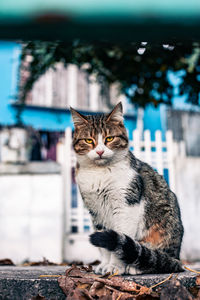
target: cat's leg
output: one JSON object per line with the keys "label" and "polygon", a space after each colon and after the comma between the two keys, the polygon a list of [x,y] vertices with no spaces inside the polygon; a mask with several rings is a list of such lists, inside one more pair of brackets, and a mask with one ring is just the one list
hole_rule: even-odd
{"label": "cat's leg", "polygon": [[99,248],[99,249],[101,256],[101,263],[98,265],[94,267],[94,268],[95,273],[99,274],[98,273],[102,274],[102,270],[103,270],[105,266],[109,264],[111,256],[111,252],[105,249],[101,248]]}
{"label": "cat's leg", "polygon": [[117,257],[115,253],[111,253],[110,260],[108,264],[106,264],[102,270],[101,274],[106,274],[108,271],[111,275],[112,274],[116,273],[120,275],[122,274],[125,274],[126,272],[126,264],[125,264]]}
{"label": "cat's leg", "polygon": [[[132,244],[134,241],[129,237],[125,235],[116,233],[116,232],[111,230],[109,231],[110,230],[102,232],[97,232],[93,234],[90,236],[90,240],[93,245],[102,247],[101,251],[106,249],[105,248],[107,247],[111,254],[110,255],[110,259],[109,261],[108,251],[106,254],[106,258],[105,255],[103,261],[96,269],[96,273],[105,274],[108,272],[112,274],[117,272],[119,275],[124,274],[131,274],[133,275],[142,273],[137,269],[135,268],[135,264],[126,265],[128,264],[126,263],[125,263],[121,257],[123,257],[123,251],[125,251],[123,248],[124,244],[128,249],[130,247],[129,253],[130,252]],[[130,256],[130,253],[127,254]]]}
{"label": "cat's leg", "polygon": [[142,272],[133,265],[128,265],[124,263],[117,257],[115,253],[111,253],[109,262],[107,264],[103,265],[99,271],[99,273],[101,273],[103,275],[109,272],[111,274],[112,274],[116,273],[120,275],[125,274],[134,275],[138,274],[142,274]]}
{"label": "cat's leg", "polygon": [[103,275],[109,272],[110,273],[112,274],[117,273],[120,275],[123,274],[127,274],[132,275],[141,274],[142,272],[134,267],[134,265],[127,265],[122,262],[116,255],[115,253],[111,253],[111,252],[105,249],[99,248],[99,250],[101,254],[101,263],[98,265],[94,267],[94,272],[97,274],[101,274]]}

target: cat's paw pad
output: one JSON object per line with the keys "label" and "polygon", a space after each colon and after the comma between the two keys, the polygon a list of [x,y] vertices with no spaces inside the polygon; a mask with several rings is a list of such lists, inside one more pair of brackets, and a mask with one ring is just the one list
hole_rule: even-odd
{"label": "cat's paw pad", "polygon": [[124,274],[125,272],[125,266],[116,265],[112,264],[108,264],[102,269],[102,273],[101,271],[102,275],[103,275],[109,272],[110,274],[114,274],[116,273],[118,275]]}

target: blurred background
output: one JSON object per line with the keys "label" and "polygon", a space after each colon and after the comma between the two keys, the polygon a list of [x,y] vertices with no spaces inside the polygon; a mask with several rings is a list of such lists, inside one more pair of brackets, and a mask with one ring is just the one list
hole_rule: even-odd
{"label": "blurred background", "polygon": [[[50,1],[48,7],[27,5],[21,0],[20,10],[14,10],[15,6],[12,1],[2,2],[0,6],[0,139],[0,259],[9,258],[15,263],[41,260],[45,258],[54,262],[71,261],[91,262],[98,258],[98,251],[88,243],[88,235],[93,230],[89,215],[83,204],[75,180],[75,168],[76,160],[71,146],[73,126],[69,110],[70,106],[85,114],[107,113],[121,100],[123,104],[125,124],[128,131],[130,142],[130,149],[137,157],[146,161],[162,174],[172,189],[177,195],[181,209],[185,232],[181,255],[182,260],[195,261],[200,259],[200,217],[200,104],[200,65],[199,24],[197,10],[198,2],[183,5],[180,12],[177,1],[169,1],[168,8],[159,5],[149,9],[147,15],[145,5],[133,6],[129,0],[122,4],[120,0],[115,9],[111,0],[96,7],[86,1],[85,5],[88,9],[83,11],[80,3],[75,7],[60,6],[62,1],[57,1],[57,11],[54,10],[56,3]],[[185,35],[179,35],[179,30],[185,27]],[[152,32],[147,35],[147,29],[151,24]],[[177,14],[171,14],[175,6]],[[176,19],[180,13],[183,19]]]}

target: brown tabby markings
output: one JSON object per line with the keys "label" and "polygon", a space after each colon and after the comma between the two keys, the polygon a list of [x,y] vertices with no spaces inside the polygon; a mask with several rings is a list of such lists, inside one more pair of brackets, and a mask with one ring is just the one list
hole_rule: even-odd
{"label": "brown tabby markings", "polygon": [[[74,149],[76,153],[80,155],[84,155],[97,146],[98,142],[98,134],[102,134],[102,138],[104,139],[109,136],[115,137],[112,141],[106,144],[107,147],[111,149],[122,149],[126,148],[128,143],[128,139],[126,131],[122,123],[118,121],[111,120],[107,120],[104,114],[99,116],[86,116],[88,123],[84,123],[75,127],[73,142]],[[93,139],[94,142],[91,145],[86,143],[85,139]]]}
{"label": "brown tabby markings", "polygon": [[[168,185],[162,176],[157,173],[152,167],[136,158],[128,149],[128,140],[126,131],[123,124],[122,109],[122,105],[119,103],[109,115],[91,116],[84,117],[72,109],[72,115],[75,126],[75,130],[73,142],[74,148],[77,154],[77,159],[80,165],[77,165],[76,173],[78,174],[77,179],[83,198],[91,214],[94,226],[97,231],[90,236],[90,240],[93,245],[103,248],[109,251],[111,259],[108,264],[107,258],[102,257],[103,261],[97,268],[95,272],[103,274],[109,272],[113,273],[118,269],[121,274],[127,272],[126,266],[129,265],[134,267],[137,271],[147,273],[179,272],[183,270],[179,258],[181,243],[183,235],[183,229],[179,206],[175,194],[170,190]],[[94,154],[99,140],[102,147],[101,136],[105,144],[104,149],[113,155],[113,160],[110,159],[108,164],[98,167],[88,163],[92,157],[90,151],[95,148],[91,153]],[[105,137],[115,137],[110,142],[106,142]],[[88,144],[84,139],[92,139],[94,143]],[[90,172],[93,166],[96,173]],[[87,159],[80,157],[80,155],[85,155]],[[97,173],[97,181],[95,176],[92,175]],[[114,151],[108,151],[107,147]],[[116,227],[120,232],[115,231]],[[115,160],[116,155],[119,160]],[[100,233],[99,229],[104,229]],[[111,174],[107,171],[110,170]]]}
{"label": "brown tabby markings", "polygon": [[148,230],[147,235],[139,242],[144,243],[148,243],[152,245],[153,246],[157,246],[161,245],[164,241],[165,236],[165,232],[164,231],[159,224],[155,224]]}

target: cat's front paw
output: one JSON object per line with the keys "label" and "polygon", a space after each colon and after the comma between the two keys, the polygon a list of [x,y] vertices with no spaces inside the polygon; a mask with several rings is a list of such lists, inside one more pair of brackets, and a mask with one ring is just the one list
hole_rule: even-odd
{"label": "cat's front paw", "polygon": [[111,274],[113,274],[117,273],[115,274],[120,275],[125,274],[125,266],[121,265],[108,264],[106,265],[102,268],[101,274],[103,275],[109,272]]}
{"label": "cat's front paw", "polygon": [[133,275],[142,274],[142,272],[134,267],[130,266],[127,266],[126,269],[126,274]]}
{"label": "cat's front paw", "polygon": [[106,263],[101,263],[98,265],[93,267],[94,272],[97,274],[102,274],[102,271],[106,265]]}

